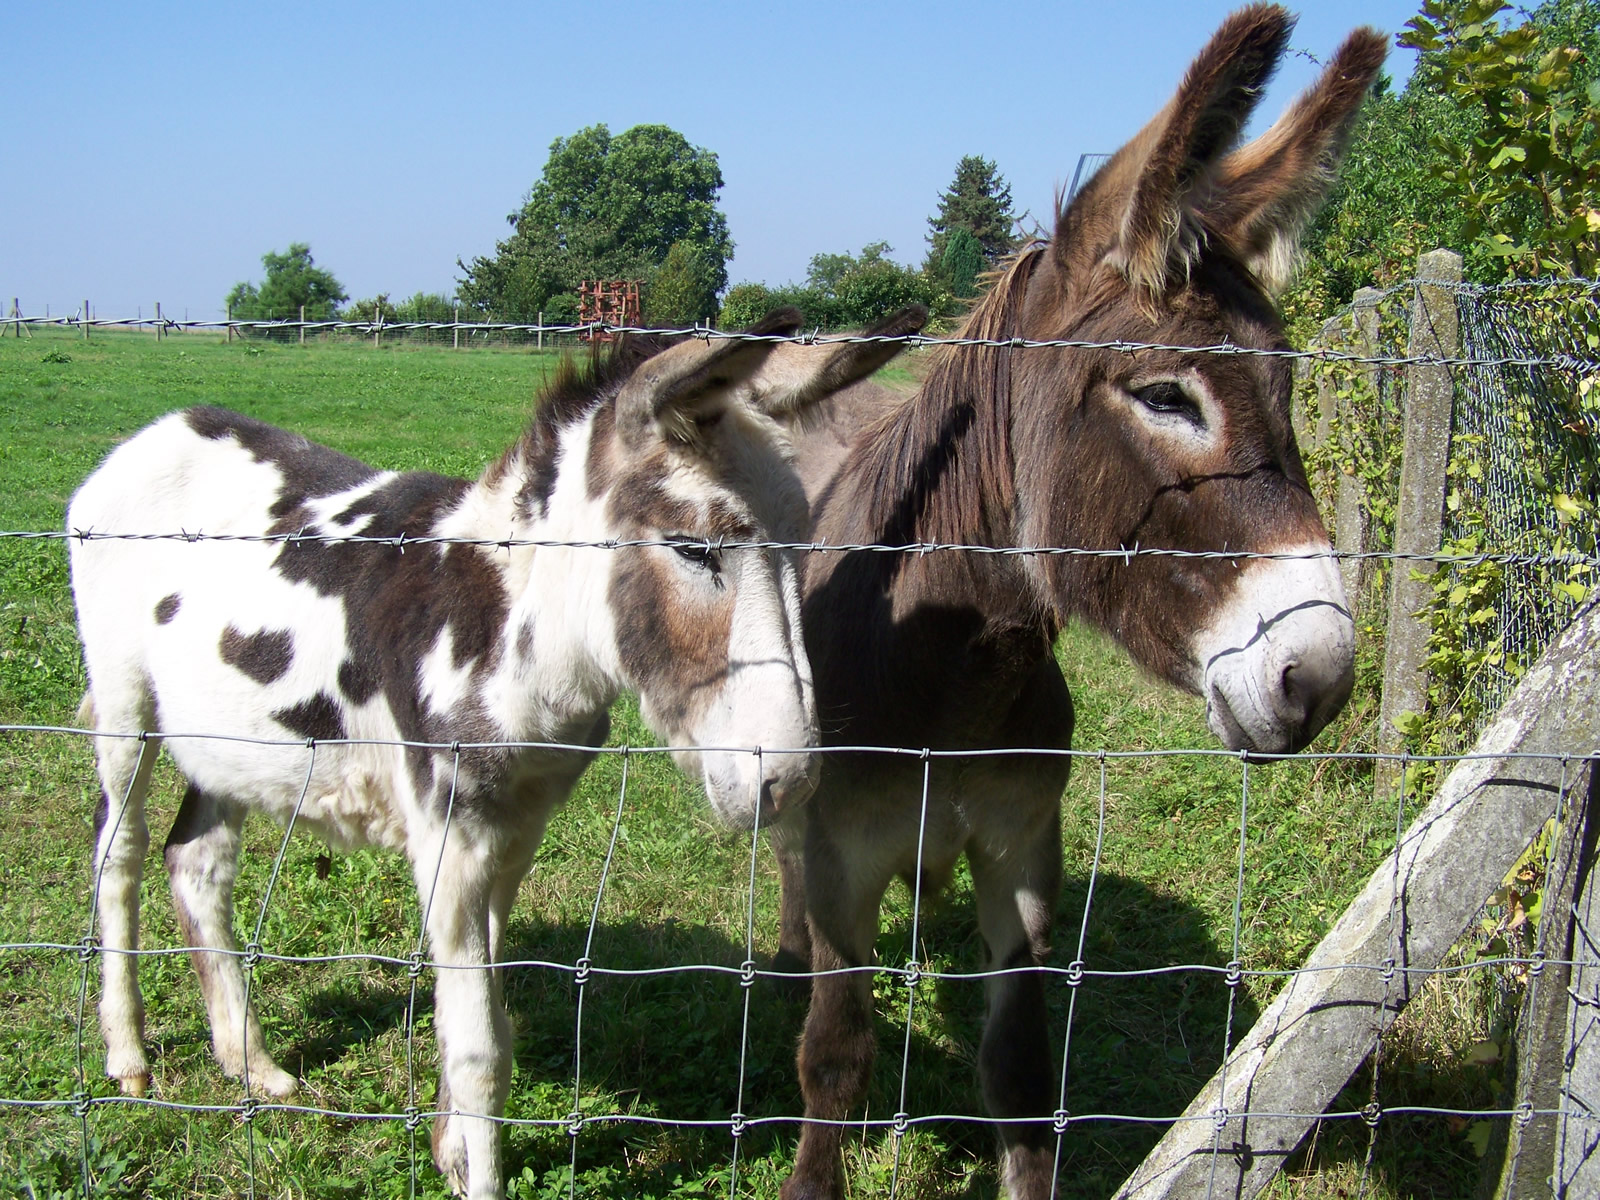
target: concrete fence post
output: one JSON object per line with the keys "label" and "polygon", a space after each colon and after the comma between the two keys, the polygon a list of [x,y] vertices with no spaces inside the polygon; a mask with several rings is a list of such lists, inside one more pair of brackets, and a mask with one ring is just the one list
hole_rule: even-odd
{"label": "concrete fence post", "polygon": [[86,341],[90,339],[90,313],[89,302],[86,298],[83,302],[82,315],[82,330],[83,336]]}
{"label": "concrete fence post", "polygon": [[[1317,374],[1315,384],[1316,406],[1314,426],[1307,431],[1311,446],[1317,449],[1326,447],[1332,435],[1333,420],[1337,399],[1335,382],[1325,370]],[[1337,317],[1325,322],[1318,336],[1316,344],[1323,349],[1335,348],[1343,341],[1342,321]]]}
{"label": "concrete fence post", "polygon": [[[1393,548],[1399,554],[1436,555],[1441,545],[1448,454],[1453,414],[1454,368],[1430,364],[1409,366],[1404,411],[1403,453]],[[1414,615],[1429,601],[1435,564],[1398,559],[1393,562],[1378,744],[1383,751],[1398,751],[1404,742],[1394,724],[1403,712],[1424,710],[1426,697],[1427,626]],[[1460,348],[1455,288],[1462,278],[1462,258],[1454,252],[1438,249],[1419,256],[1407,356],[1456,356]],[[1395,781],[1398,764],[1383,760],[1374,775],[1379,794],[1388,794]]]}
{"label": "concrete fence post", "polygon": [[15,334],[16,338],[21,339],[22,335],[22,326],[20,318],[19,297],[13,297],[11,312],[12,317],[15,318]]}
{"label": "concrete fence post", "polygon": [[234,332],[232,323],[233,319],[231,304],[226,307],[225,342],[230,343],[233,339]]}
{"label": "concrete fence post", "polygon": [[375,304],[375,321],[373,335],[375,348],[380,345],[382,326],[382,309],[381,302]]}
{"label": "concrete fence post", "polygon": [[[1357,554],[1370,550],[1368,512],[1364,484],[1352,472],[1340,470],[1335,499],[1335,549],[1343,552]],[[1364,288],[1357,291],[1353,299],[1353,331],[1350,342],[1352,352],[1363,357],[1374,357],[1378,349],[1378,303],[1383,295],[1378,289]],[[1347,599],[1354,614],[1363,603],[1371,571],[1366,560],[1341,559],[1341,571]],[[1379,396],[1380,380],[1379,367],[1368,364],[1362,368],[1373,397]],[[1348,426],[1356,416],[1346,404],[1344,411],[1338,414],[1342,425]]]}
{"label": "concrete fence post", "polygon": [[544,321],[544,316],[542,311],[537,313],[537,322],[538,328],[536,336],[537,338],[537,349],[542,351],[544,342],[544,333],[543,329]]}
{"label": "concrete fence post", "polygon": [[164,339],[165,333],[161,301],[155,302],[155,330],[156,340],[160,341]]}
{"label": "concrete fence post", "polygon": [[299,344],[303,346],[305,343],[305,319],[305,307],[303,304],[299,306]]}
{"label": "concrete fence post", "polygon": [[458,302],[454,307],[454,316],[452,333],[453,335],[453,349],[459,349],[460,321],[460,306]]}

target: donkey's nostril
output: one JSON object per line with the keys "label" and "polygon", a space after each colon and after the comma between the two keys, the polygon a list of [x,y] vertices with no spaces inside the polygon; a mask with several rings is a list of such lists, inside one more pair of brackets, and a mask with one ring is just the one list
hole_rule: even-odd
{"label": "donkey's nostril", "polygon": [[1341,709],[1353,686],[1353,668],[1348,656],[1339,652],[1339,647],[1328,645],[1319,647],[1298,657],[1284,668],[1282,676],[1283,715],[1290,728],[1294,751],[1302,749]]}

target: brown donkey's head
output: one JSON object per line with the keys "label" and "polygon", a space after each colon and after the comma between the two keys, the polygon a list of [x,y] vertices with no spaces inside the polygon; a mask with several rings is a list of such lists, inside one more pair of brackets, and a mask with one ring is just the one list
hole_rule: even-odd
{"label": "brown donkey's head", "polygon": [[[1172,101],[1060,213],[1052,242],[1026,249],[971,317],[970,330],[996,336],[1287,350],[1273,297],[1286,283],[1298,239],[1325,197],[1361,103],[1385,56],[1385,39],[1369,29],[1352,34],[1311,89],[1266,134],[1238,149],[1235,140],[1285,47],[1293,21],[1278,5],[1255,5],[1231,16],[1194,61]],[[1284,358],[1158,350],[1122,352],[1039,348],[1009,355],[1009,425],[1017,493],[1016,537],[1024,544],[1290,554],[1327,551],[1330,543],[1311,496],[1289,421],[1290,365]],[[1138,556],[1130,560],[1061,556],[1035,559],[1033,569],[1059,619],[1082,615],[1109,629],[1147,668],[1206,697],[1210,727],[1228,747],[1275,752],[1299,750],[1341,709],[1352,684],[1353,628],[1334,561],[1328,558],[1251,559]]]}

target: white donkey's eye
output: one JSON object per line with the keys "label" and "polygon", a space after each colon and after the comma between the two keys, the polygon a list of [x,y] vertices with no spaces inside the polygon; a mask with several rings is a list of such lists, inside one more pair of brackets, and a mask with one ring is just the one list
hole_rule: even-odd
{"label": "white donkey's eye", "polygon": [[671,543],[671,549],[681,558],[714,575],[721,574],[721,556],[708,539],[695,540],[691,535],[679,533],[667,534],[665,540]]}
{"label": "white donkey's eye", "polygon": [[1176,381],[1167,380],[1153,383],[1133,390],[1132,395],[1152,413],[1167,416],[1181,416],[1199,427],[1204,428],[1205,420],[1199,403]]}

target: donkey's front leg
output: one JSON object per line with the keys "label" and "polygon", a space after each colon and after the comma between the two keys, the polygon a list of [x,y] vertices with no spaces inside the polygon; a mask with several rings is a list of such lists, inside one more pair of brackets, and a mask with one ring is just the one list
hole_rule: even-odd
{"label": "donkey's front leg", "polygon": [[[807,1122],[802,1128],[794,1170],[781,1188],[782,1200],[839,1200],[843,1195],[842,1159],[843,1122],[864,1098],[870,1082],[875,1050],[872,972],[865,970],[813,976],[811,1001],[797,1059]],[[810,922],[812,970],[822,973],[871,965],[882,896],[889,877],[869,877],[868,866],[828,839],[819,822],[814,822],[808,835],[805,861]]]}
{"label": "donkey's front leg", "polygon": [[511,1041],[509,1025],[492,976],[489,936],[491,898],[499,875],[493,855],[484,847],[473,845],[453,828],[441,860],[437,837],[417,840],[412,857],[432,955],[437,964],[435,991],[435,1023],[440,1045],[441,1073],[438,1104],[445,1113],[436,1119],[433,1137],[434,1160],[456,1194],[475,1200],[499,1200],[503,1193],[498,1117],[502,1115],[511,1080]]}
{"label": "donkey's front leg", "polygon": [[1009,1200],[1044,1200],[1054,1194],[1055,1141],[1050,1124],[1040,1120],[1054,1113],[1056,1076],[1050,1051],[1043,979],[1030,968],[1044,963],[1060,888],[1061,858],[1058,806],[1048,803],[1036,828],[993,855],[974,845],[968,849],[987,970],[1002,971],[1025,968],[1013,974],[991,975],[986,980],[987,1014],[979,1055],[979,1070],[986,1109],[1000,1121],[1001,1177]]}
{"label": "donkey's front leg", "polygon": [[[769,839],[780,874],[779,948],[772,962],[773,970],[791,974],[803,974],[811,970],[811,939],[806,916],[806,896],[804,866],[805,815],[797,812],[770,830]],[[790,981],[783,981],[783,990],[789,991]]]}

